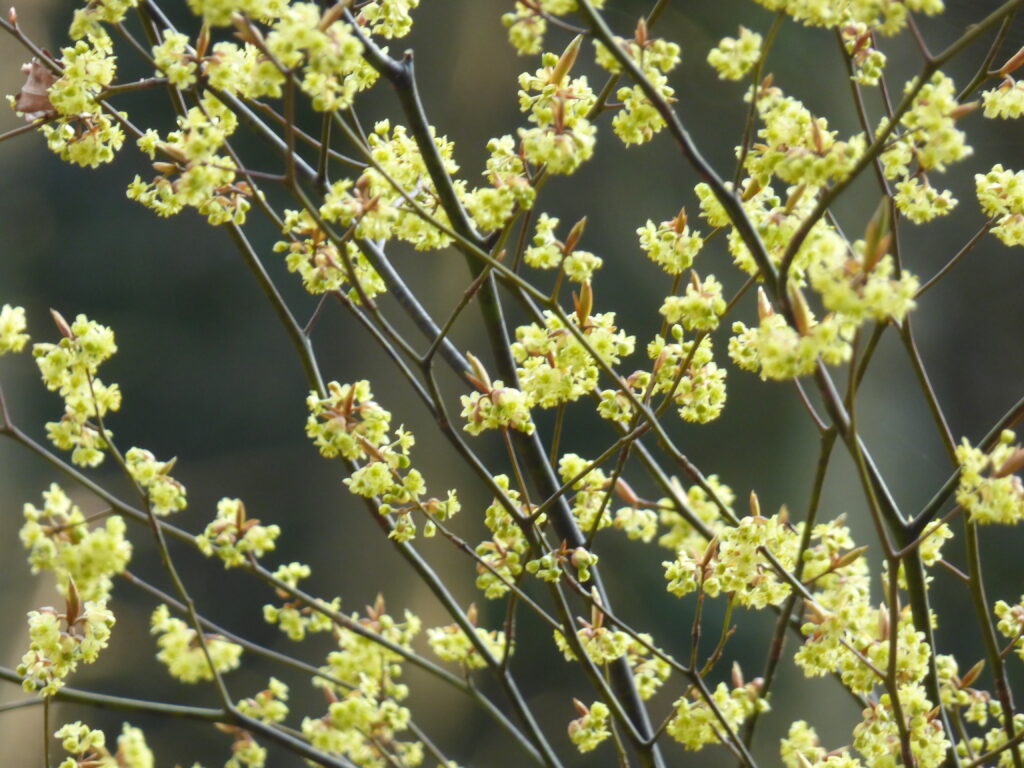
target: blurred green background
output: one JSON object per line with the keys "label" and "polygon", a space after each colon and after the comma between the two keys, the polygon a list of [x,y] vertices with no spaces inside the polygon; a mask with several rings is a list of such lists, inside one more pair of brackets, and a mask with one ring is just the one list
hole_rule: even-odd
{"label": "blurred green background", "polygon": [[[55,338],[47,309],[86,314],[115,328],[120,352],[103,370],[103,379],[120,383],[126,401],[110,424],[120,445],[148,447],[161,459],[178,456],[175,476],[188,486],[190,506],[175,522],[200,531],[223,496],[242,497],[251,514],[284,530],[270,564],[300,559],[315,568],[307,588],[324,596],[340,595],[346,611],[361,610],[380,591],[395,615],[412,608],[429,627],[449,620],[341,484],[341,466],[320,459],[304,435],[306,382],[286,336],[228,237],[188,213],[163,221],[124,197],[125,185],[148,164],[129,146],[113,165],[90,172],[59,163],[38,136],[26,135],[0,145],[0,302],[26,306],[34,341]],[[667,136],[627,152],[601,120],[597,157],[572,177],[552,180],[537,207],[562,218],[562,233],[583,214],[589,220],[582,246],[606,260],[595,284],[598,309],[618,311],[621,326],[637,335],[639,350],[624,368],[644,366],[643,347],[661,323],[657,310],[670,284],[639,250],[634,231],[648,219],[665,221],[686,204],[696,220],[695,177]],[[954,433],[976,439],[1022,394],[1023,256],[989,239],[923,300],[913,320],[923,356]],[[424,0],[412,37],[392,44],[392,51],[413,47],[425,106],[439,132],[455,140],[464,178],[477,184],[489,140],[526,123],[517,110],[516,76],[538,62],[515,57],[498,18],[512,3],[494,0]],[[799,520],[805,509],[818,443],[791,386],[769,384],[729,367],[729,403],[720,421],[702,427],[668,417],[668,430],[705,473],[716,473],[743,499],[755,488],[768,512],[786,503]],[[741,85],[719,82],[704,60],[708,50],[741,23],[764,34],[773,16],[749,1],[685,2],[671,2],[656,32],[683,45],[683,63],[671,76],[681,115],[712,165],[729,177],[745,113]],[[313,336],[327,380],[371,379],[378,400],[418,436],[414,459],[434,492],[457,486],[464,506],[456,527],[469,541],[480,541],[486,493],[465,471],[398,374],[355,320],[331,303]],[[866,440],[904,510],[919,510],[950,471],[905,356],[890,332],[861,391],[859,417]],[[0,637],[0,663],[14,667],[27,646],[24,613],[57,600],[49,578],[31,578],[17,539],[22,505],[57,480],[86,511],[103,507],[12,443],[0,440],[0,604],[8,627]],[[1016,169],[1023,165],[1021,123],[986,121],[977,113],[963,120],[976,154],[933,183],[953,190],[961,205],[949,219],[920,228],[902,225],[904,265],[926,280],[983,222],[973,194],[973,174],[999,162]],[[182,688],[158,665],[146,622],[153,604],[130,584],[117,584],[114,607],[118,621],[110,651],[70,681],[76,686],[136,697],[215,704],[211,687]],[[660,564],[668,551],[643,547],[610,533],[601,544],[602,567],[613,601],[628,619],[675,653],[687,652],[693,603],[666,594]],[[847,136],[858,129],[834,36],[786,23],[768,66],[778,84]],[[273,598],[259,583],[178,546],[174,552],[201,611],[241,634],[317,664],[331,644],[322,636],[295,647],[261,621],[261,606]],[[411,707],[419,723],[461,764],[494,768],[526,764],[510,742],[461,699],[410,669]],[[860,713],[832,680],[806,681],[790,663],[792,642],[754,751],[767,765],[777,762],[777,739],[795,717],[811,720],[830,748],[848,743]],[[593,701],[592,692],[552,648],[546,630],[524,612],[513,667],[560,753],[572,755],[563,727],[574,717],[571,697]],[[421,254],[397,246],[388,253],[437,319],[446,316],[470,281],[462,257],[453,251]],[[131,716],[146,731],[162,765],[223,764],[231,739],[201,726]],[[0,378],[16,423],[40,440],[60,401],[42,388],[29,355],[0,360]],[[940,651],[961,653],[961,670],[980,658],[981,647],[965,589],[941,569],[937,574]],[[272,673],[292,684],[293,712],[314,716],[323,712],[322,695],[298,676],[253,658],[227,679],[236,698],[252,695]],[[872,541],[865,508],[847,456],[839,450],[826,489],[823,519],[846,513],[860,541]],[[1019,534],[1010,530],[984,536],[990,600],[1019,598]],[[738,631],[714,680],[725,679],[735,658],[750,678],[760,672],[774,615],[738,612]],[[503,607],[485,603],[473,586],[474,565],[439,540],[421,546],[464,605],[476,600],[489,627],[500,624]],[[0,716],[0,738],[10,765],[39,765],[41,712],[34,709]],[[275,233],[254,213],[246,231],[301,322],[316,306],[271,248]],[[70,6],[57,0],[31,0],[18,8],[21,25],[36,42],[54,51],[65,42]],[[991,0],[949,0],[946,16],[922,23],[933,50],[939,50],[998,3]],[[571,411],[564,448],[592,458],[615,437],[581,404]],[[868,177],[841,200],[837,214],[851,237],[861,233],[879,197]],[[172,115],[157,92],[119,101],[137,123],[169,131]],[[894,91],[921,63],[908,36],[884,43]],[[13,39],[0,38],[0,83],[5,94],[18,91],[27,54]],[[132,571],[169,590],[146,530],[135,527]],[[696,269],[719,276],[730,293],[743,282],[718,239],[701,256]],[[393,95],[383,83],[358,102],[363,123],[400,116]],[[122,715],[60,704],[54,722],[82,719],[117,733]],[[606,16],[619,33],[628,33],[650,3],[610,0]],[[489,360],[473,307],[455,329],[457,345]],[[722,748],[692,756],[666,741],[669,765],[732,763]],[[239,140],[253,168],[275,172],[278,159],[250,138]],[[984,42],[946,70],[961,85],[969,79],[984,53]],[[482,437],[474,443],[495,472],[506,471],[499,443]],[[674,678],[651,705],[657,722],[681,691]],[[126,484],[106,465],[94,477],[126,496]],[[122,78],[149,75],[127,51],[122,51]],[[633,469],[626,476],[642,496],[657,494],[647,478]],[[571,765],[613,765],[612,749],[604,749]],[[1024,44],[1024,18],[1010,31],[1005,57]],[[546,48],[560,52],[571,35],[553,30]],[[393,300],[380,303],[400,328],[409,330]],[[750,323],[756,314],[750,295],[734,316]],[[598,86],[604,78],[583,55],[580,66]],[[165,9],[193,33],[179,2]],[[14,685],[1,684],[0,702],[22,696]],[[18,126],[14,113],[3,113],[0,132]],[[707,627],[712,635],[722,606],[712,604]],[[297,758],[275,754],[270,765],[298,765]],[[949,558],[962,563],[955,543]]]}

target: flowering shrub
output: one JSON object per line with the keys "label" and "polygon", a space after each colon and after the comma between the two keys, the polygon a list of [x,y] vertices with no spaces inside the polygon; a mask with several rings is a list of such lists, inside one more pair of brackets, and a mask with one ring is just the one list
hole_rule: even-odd
{"label": "flowering shrub", "polygon": [[[20,538],[32,572],[53,571],[55,603],[28,612],[21,665],[0,675],[30,692],[46,711],[45,756],[63,748],[62,768],[147,768],[157,761],[140,729],[126,723],[115,744],[81,720],[50,725],[50,704],[62,700],[209,722],[231,737],[224,768],[263,767],[270,747],[317,765],[347,768],[458,768],[464,745],[438,743],[418,725],[409,668],[472,699],[523,763],[559,768],[592,751],[595,765],[678,765],[681,750],[723,750],[748,768],[780,761],[789,768],[1023,766],[1024,714],[1015,710],[1011,683],[1024,652],[1024,604],[987,598],[977,529],[1016,526],[1024,517],[1024,451],[1014,429],[1024,416],[1020,402],[979,438],[953,434],[918,351],[909,318],[929,308],[925,294],[989,234],[1008,246],[1024,246],[1024,172],[998,165],[976,168],[976,201],[958,201],[940,181],[947,168],[972,162],[971,132],[984,133],[984,120],[1024,116],[1024,90],[1014,77],[1024,57],[1003,49],[1023,0],[994,6],[940,53],[930,52],[917,20],[944,13],[943,0],[753,0],[776,15],[761,29],[752,20],[705,51],[684,50],[663,27],[664,0],[630,26],[598,0],[510,0],[502,19],[514,54],[530,59],[518,80],[519,127],[487,141],[483,171],[460,169],[443,115],[425,115],[410,55],[393,54],[419,15],[447,11],[418,0],[187,0],[171,16],[192,15],[179,30],[154,0],[88,0],[71,14],[68,44],[51,55],[11,13],[0,27],[28,52],[24,86],[9,102],[26,123],[0,140],[37,133],[59,159],[90,169],[137,151],[153,170],[124,181],[127,197],[164,218],[191,209],[233,237],[288,333],[307,384],[305,433],[322,458],[345,472],[337,492],[365,510],[449,615],[435,626],[381,598],[361,613],[342,608],[343,598],[305,590],[309,564],[278,561],[277,546],[289,538],[288,517],[225,495],[194,534],[176,522],[190,502],[172,459],[120,440],[110,424],[132,412],[132,394],[99,378],[100,367],[118,352],[115,330],[83,314],[29,330],[24,307],[0,309],[0,356],[31,352],[45,387],[63,403],[42,447],[15,421],[0,389],[0,435],[45,459],[64,476],[24,509]],[[636,235],[635,262],[662,277],[660,303],[644,308],[657,331],[600,302],[605,259],[587,239],[587,218],[565,223],[546,211],[549,188],[566,188],[593,156],[653,141],[673,142],[698,178],[689,207],[621,224]],[[819,458],[806,510],[763,510],[757,493],[737,504],[740,467],[717,467],[733,486],[693,464],[665,426],[715,422],[728,407],[727,379],[795,388],[819,436]],[[465,487],[445,489],[416,466],[422,448],[366,379],[327,380],[308,332],[261,266],[259,255],[279,259],[316,301],[336,300],[371,333],[447,441],[464,461],[466,483],[486,486],[490,504],[472,509]],[[856,422],[858,388],[884,335],[902,341],[949,459],[949,478],[922,510],[900,509]],[[117,587],[148,536],[174,592],[151,586],[150,651],[184,690],[212,686],[215,709],[71,689],[79,666],[97,661],[120,628]],[[861,128],[848,136],[802,103],[773,72],[782,27],[806,37],[833,36]],[[736,85],[747,116],[727,181],[703,158],[687,129],[679,86],[684,56]],[[295,645],[285,654],[223,629],[195,608],[196,581],[177,564],[180,544],[224,566],[224,599],[245,571],[267,584],[262,619]],[[758,722],[771,718],[779,667],[787,657],[809,678],[827,677],[858,704],[841,744],[821,745],[810,706],[767,751],[752,748]],[[420,252],[417,266],[455,252],[470,264],[465,292],[450,316],[436,320],[401,278],[388,253],[403,246]],[[687,631],[658,636],[608,596],[636,586],[613,555],[623,547],[663,566],[659,609],[687,619]],[[954,573],[973,604],[985,658],[957,657],[936,641],[935,627],[949,615],[935,582],[942,567]],[[550,690],[565,704],[561,723],[540,720],[521,683],[542,641],[579,671],[574,690]],[[978,231],[941,266],[911,257],[914,229],[956,214]],[[299,670],[325,697],[312,711],[276,676],[261,691],[240,690],[234,670],[259,663]],[[839,511],[820,502],[839,443],[851,456],[864,498]],[[171,131],[137,124],[122,104],[132,92],[165,90],[175,112]],[[402,115],[360,127],[362,93],[391,85]],[[867,221],[840,215],[835,202],[861,178],[881,201]],[[466,582],[451,590],[422,545],[435,536],[450,546]],[[585,418],[598,421],[607,440],[584,456],[563,447],[562,436]],[[456,323],[479,304],[491,348],[464,352]],[[768,649],[761,673],[751,678],[734,662],[736,633]],[[921,69],[905,83],[888,68],[893,46],[915,46]],[[85,486],[108,506],[89,517],[68,497],[70,484]],[[95,468],[114,465],[135,497],[119,496],[96,480]],[[957,57],[980,59],[977,77],[958,85],[944,69]],[[390,312],[402,312],[428,338],[425,348],[398,331]],[[249,245],[252,217],[267,219],[279,234],[269,242]],[[492,627],[474,602],[455,598],[472,591],[507,617]],[[269,149],[272,171],[254,168],[269,156],[242,152],[243,132]],[[748,611],[772,616],[768,635],[733,619]],[[716,248],[736,269],[711,275],[701,262]],[[126,82],[118,70],[133,55],[152,73]],[[875,537],[856,541],[851,517],[871,523]],[[943,555],[951,539],[963,544],[962,568]],[[617,139],[597,140],[603,122]]]}

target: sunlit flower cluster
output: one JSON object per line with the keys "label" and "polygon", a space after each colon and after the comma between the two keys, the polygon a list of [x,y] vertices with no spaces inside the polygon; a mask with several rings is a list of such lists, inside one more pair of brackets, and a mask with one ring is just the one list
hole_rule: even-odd
{"label": "sunlit flower cluster", "polygon": [[29,341],[29,335],[25,332],[27,327],[25,316],[25,310],[21,307],[14,307],[5,303],[0,310],[0,355],[21,352]]}
{"label": "sunlit flower cluster", "polygon": [[167,668],[170,675],[181,682],[190,683],[214,679],[214,673],[207,658],[207,651],[216,673],[223,673],[239,667],[242,651],[241,646],[218,635],[208,634],[200,641],[196,631],[181,619],[172,617],[167,605],[161,604],[154,611],[150,619],[151,634],[157,635],[158,652],[157,657]]}
{"label": "sunlit flower cluster", "polygon": [[957,501],[968,513],[972,521],[984,524],[1015,524],[1024,518],[1024,485],[1019,474],[1024,467],[1024,450],[1017,441],[1014,431],[1004,430],[995,446],[988,453],[971,445],[965,438],[955,451],[960,467],[960,476],[956,494]]}
{"label": "sunlit flower cluster", "polygon": [[47,389],[58,392],[65,402],[65,412],[61,421],[46,423],[48,437],[59,449],[72,451],[72,462],[82,466],[96,466],[102,462],[110,431],[104,436],[97,420],[104,418],[108,412],[120,410],[121,394],[118,384],[106,385],[95,376],[100,364],[111,357],[117,350],[112,330],[79,314],[71,325],[54,312],[55,320],[63,337],[57,344],[38,343],[33,346],[33,353]]}
{"label": "sunlit flower cluster", "polygon": [[24,505],[25,522],[20,531],[21,542],[28,551],[33,574],[47,569],[55,573],[58,591],[67,598],[72,582],[82,600],[107,600],[112,590],[112,577],[124,570],[131,558],[132,545],[125,537],[125,522],[120,515],[108,515],[101,525],[90,528],[86,517],[57,484],[51,484],[48,490],[43,492],[44,507],[40,509],[30,504]]}
{"label": "sunlit flower cluster", "polygon": [[113,754],[107,746],[106,737],[103,731],[91,728],[80,721],[63,725],[53,735],[70,756],[59,764],[59,768],[152,768],[156,763],[152,752],[146,742],[144,734],[140,729],[124,723],[120,734],[117,739],[117,749]]}
{"label": "sunlit flower cluster", "polygon": [[547,52],[542,58],[542,67],[533,74],[525,73],[520,75],[519,105],[522,112],[529,114],[529,120],[535,127],[520,128],[518,133],[525,158],[534,165],[543,166],[551,174],[571,174],[592,156],[596,139],[596,127],[587,116],[596,99],[584,75],[573,79],[569,74],[578,52],[579,43],[575,42],[561,57]]}
{"label": "sunlit flower cluster", "polygon": [[763,39],[761,35],[740,25],[738,38],[724,37],[716,47],[711,49],[707,58],[709,64],[717,70],[720,79],[739,80],[757,63],[761,55],[761,50]]}
{"label": "sunlit flower cluster", "polygon": [[115,620],[112,612],[107,609],[105,600],[79,602],[77,595],[72,589],[69,594],[66,610],[62,613],[51,607],[30,611],[28,617],[30,644],[16,671],[23,678],[22,685],[26,691],[36,691],[45,696],[52,696],[64,686],[65,679],[77,669],[79,663],[88,664],[95,662],[103,649],[107,647]]}
{"label": "sunlit flower cluster", "polygon": [[258,519],[247,517],[245,506],[240,499],[223,498],[218,502],[216,519],[207,525],[203,533],[196,537],[197,547],[207,556],[215,555],[223,561],[226,568],[242,565],[249,556],[257,558],[275,548],[275,541],[281,532],[278,525],[263,526]]}
{"label": "sunlit flower cluster", "polygon": [[[650,86],[656,90],[664,102],[673,102],[675,90],[668,84],[668,74],[679,64],[681,51],[679,45],[673,42],[648,36],[646,23],[642,21],[638,24],[633,39],[616,38],[615,42],[629,59],[639,67]],[[654,104],[647,97],[638,83],[632,86],[624,86],[617,89],[616,96],[621,104],[612,121],[613,130],[625,145],[641,144],[649,141],[666,126],[665,119]],[[595,41],[596,62],[613,75],[622,72],[622,63],[599,41]]]}
{"label": "sunlit flower cluster", "polygon": [[328,398],[322,399],[315,393],[310,394],[307,404],[311,412],[305,429],[325,457],[341,456],[349,460],[365,460],[363,464],[355,468],[344,482],[352,494],[381,501],[376,507],[381,515],[395,515],[391,537],[399,541],[407,541],[417,535],[412,513],[417,511],[426,516],[428,522],[427,535],[432,535],[436,522],[446,520],[459,511],[460,505],[454,491],[449,491],[446,499],[424,498],[426,483],[421,473],[410,466],[409,451],[416,442],[413,434],[401,427],[391,433],[390,422],[391,415],[373,401],[368,382],[364,380],[350,385],[328,384]]}

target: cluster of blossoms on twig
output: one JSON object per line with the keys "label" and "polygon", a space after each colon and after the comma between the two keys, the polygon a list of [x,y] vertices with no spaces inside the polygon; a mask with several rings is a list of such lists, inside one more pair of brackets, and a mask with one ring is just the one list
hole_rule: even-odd
{"label": "cluster of blossoms on twig", "polygon": [[[489,140],[479,186],[460,178],[455,143],[421,118],[410,58],[391,59],[383,42],[409,34],[418,0],[370,0],[330,4],[283,0],[188,0],[202,27],[195,36],[177,30],[137,0],[92,0],[73,14],[69,45],[56,58],[39,49],[11,106],[41,132],[53,153],[82,167],[110,163],[130,135],[157,175],[131,181],[127,196],[164,217],[190,208],[237,238],[255,208],[280,232],[274,249],[311,295],[337,298],[436,386],[431,365],[464,305],[500,280],[529,313],[497,356],[503,378],[493,378],[478,357],[442,347],[458,363],[462,430],[475,438],[495,429],[504,438],[512,475],[477,469],[491,494],[473,545],[449,527],[462,505],[455,489],[433,497],[411,457],[416,438],[376,401],[367,380],[321,383],[314,359],[305,432],[323,457],[344,462],[346,490],[368,509],[444,603],[453,621],[424,629],[417,614],[390,615],[381,596],[361,614],[299,588],[313,570],[301,561],[264,568],[282,530],[251,516],[241,499],[223,498],[201,534],[180,536],[229,569],[248,570],[270,584],[280,602],[265,604],[262,617],[294,642],[329,633],[334,643],[320,666],[301,663],[325,698],[324,709],[289,728],[289,687],[275,677],[257,694],[232,703],[223,679],[255,644],[205,628],[169,555],[167,518],[188,508],[186,485],[171,475],[177,464],[136,446],[121,452],[106,421],[123,406],[120,387],[100,381],[97,370],[117,351],[113,330],[79,314],[72,323],[53,313],[61,338],[32,348],[44,385],[63,399],[63,417],[45,426],[51,442],[82,469],[116,461],[142,503],[85,515],[58,484],[44,492],[42,510],[26,503],[21,537],[33,572],[51,570],[65,604],[28,613],[28,649],[16,671],[25,689],[54,697],[79,665],[95,662],[113,633],[112,589],[132,558],[125,517],[148,523],[180,601],[162,599],[149,618],[159,661],[182,683],[214,682],[223,700],[223,729],[233,740],[226,768],[263,768],[268,758],[260,733],[368,768],[419,766],[437,751],[414,727],[404,672],[410,662],[489,705],[471,675],[491,671],[516,708],[526,708],[508,670],[516,646],[515,605],[526,603],[551,626],[555,648],[590,675],[602,700],[573,703],[566,737],[583,754],[609,741],[650,753],[662,732],[689,750],[726,744],[746,762],[752,725],[769,709],[770,677],[711,682],[734,630],[733,609],[780,611],[777,649],[794,609],[803,611],[794,661],[807,677],[833,675],[863,706],[849,746],[827,752],[807,721],[794,722],[779,747],[786,768],[937,768],[953,753],[977,765],[998,749],[1000,765],[1021,764],[1017,741],[1024,719],[1010,709],[1004,673],[994,669],[996,695],[975,686],[984,664],[960,674],[956,659],[935,650],[927,591],[953,530],[943,518],[896,519],[897,543],[885,536],[885,486],[871,475],[851,416],[858,370],[852,370],[848,403],[834,397],[829,439],[846,430],[884,546],[883,603],[875,604],[866,547],[856,545],[844,516],[793,522],[787,508],[766,517],[753,493],[749,515],[736,514],[732,488],[690,466],[657,420],[669,405],[689,424],[712,423],[727,407],[723,346],[735,367],[777,382],[818,375],[854,359],[867,325],[904,329],[924,289],[899,249],[900,223],[923,225],[952,212],[959,202],[936,179],[972,154],[963,122],[978,109],[986,119],[1024,115],[1024,90],[1012,75],[1024,62],[1020,52],[961,92],[921,42],[914,16],[941,13],[942,0],[755,0],[778,17],[833,31],[860,103],[863,89],[878,88],[887,113],[848,136],[783,88],[765,67],[777,26],[765,34],[743,27],[711,48],[705,59],[723,81],[743,81],[749,111],[733,182],[724,182],[705,168],[693,192],[705,234],[680,206],[630,224],[650,265],[671,278],[671,288],[648,318],[661,326],[641,339],[647,363],[620,374],[639,342],[613,310],[598,311],[594,288],[609,257],[581,248],[587,218],[559,233],[560,219],[534,207],[550,177],[573,175],[595,156],[602,113],[612,111],[611,130],[627,148],[670,132],[690,158],[697,156],[674,110],[681,45],[651,34],[659,9],[621,38],[602,26],[599,0],[516,0],[502,19],[515,50],[541,60],[518,77],[518,105],[527,125]],[[598,575],[598,539],[608,529],[665,548],[664,591],[696,604],[689,666],[613,612]],[[422,357],[408,343],[397,351],[376,299],[390,289],[409,304],[383,250],[402,244],[419,252],[459,249],[481,269],[449,323]],[[957,475],[949,485],[972,536],[976,524],[1014,525],[1024,517],[1023,450],[1009,428],[986,446],[948,440]],[[460,608],[413,545],[439,533],[472,558],[476,585],[487,601],[508,601],[503,629],[479,627],[477,607]],[[155,762],[140,731],[126,725],[112,753],[102,732],[74,722],[55,732],[70,756],[60,768],[146,768]],[[1024,245],[1024,174],[998,165],[974,177],[985,228],[1006,245]],[[722,322],[744,296],[727,301],[724,278],[694,267],[719,233],[740,275],[757,288],[756,324]],[[173,130],[139,129],[109,102],[120,90],[168,87],[177,111]],[[624,478],[650,429],[694,483],[687,488],[648,460],[665,496],[646,500]],[[558,447],[564,422],[590,406],[624,438],[595,460]],[[835,197],[873,166],[885,199],[851,239],[831,215]],[[928,64],[889,105],[885,38],[907,31],[917,37]],[[352,107],[383,75],[399,88],[410,125],[380,119],[365,133]],[[285,159],[282,175],[247,168],[232,143],[243,126],[261,126]],[[992,607],[1008,646],[988,653],[994,667],[1013,650],[1024,658],[1024,606],[999,600]],[[119,83],[112,29],[132,40],[154,75],[138,83]],[[0,356],[28,346],[24,308],[0,309]],[[700,659],[701,610],[715,598],[726,602],[720,639],[705,661]],[[659,731],[652,732],[637,708],[668,687],[675,697]],[[408,373],[455,447],[471,451],[449,423],[445,401]],[[526,709],[521,740],[549,766],[559,765]],[[547,428],[539,413],[549,408],[558,426],[549,457],[523,446]],[[281,181],[298,205],[278,214],[259,183]],[[299,99],[322,120],[320,140],[300,130]],[[124,26],[133,8],[142,14],[151,45],[135,42]],[[544,472],[540,498],[523,476],[522,451]],[[579,32],[560,54],[547,48],[552,27]],[[573,589],[590,610],[587,619],[570,614],[562,590]],[[331,149],[331,133],[343,135],[361,157],[355,160]],[[547,588],[561,613],[553,619],[532,596]],[[295,319],[259,268],[280,315]],[[461,677],[417,654],[420,642]],[[312,322],[292,333],[307,351]],[[567,19],[574,12],[593,23],[580,33]],[[563,282],[573,283],[571,313],[563,307]],[[319,168],[310,166],[299,146],[317,149]],[[21,440],[4,407],[2,432]],[[508,244],[515,225],[522,229],[513,259]],[[582,69],[610,77],[600,90]],[[1000,83],[967,102],[986,79]],[[336,161],[352,177],[332,178]]]}

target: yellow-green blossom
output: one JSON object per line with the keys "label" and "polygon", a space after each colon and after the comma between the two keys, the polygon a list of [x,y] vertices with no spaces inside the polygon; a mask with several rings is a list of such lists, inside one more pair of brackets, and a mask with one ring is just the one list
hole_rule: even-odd
{"label": "yellow-green blossom", "polygon": [[702,280],[692,271],[691,280],[687,285],[684,296],[667,296],[659,311],[670,324],[680,323],[687,330],[712,331],[718,326],[720,317],[724,314],[727,305],[722,295],[722,284],[712,275]]}
{"label": "yellow-green blossom", "polygon": [[64,319],[55,313],[55,318],[63,337],[57,344],[38,343],[33,346],[33,353],[47,389],[58,392],[64,400],[65,412],[61,421],[46,423],[49,439],[61,450],[72,450],[72,461],[82,466],[95,466],[102,462],[107,444],[100,431],[96,420],[121,407],[121,392],[116,384],[108,386],[96,377],[98,366],[117,351],[112,330],[79,314],[69,326]]}
{"label": "yellow-green blossom", "polygon": [[79,721],[64,725],[54,733],[54,737],[61,742],[62,748],[72,756],[60,763],[60,768],[132,768],[154,768],[156,763],[152,752],[147,745],[143,732],[127,723],[123,723],[121,735],[117,738],[117,750],[112,754],[106,744],[105,734],[101,731],[92,729]]}
{"label": "yellow-green blossom", "polygon": [[265,723],[279,723],[285,720],[289,712],[287,701],[289,697],[289,687],[278,679],[271,677],[266,688],[249,698],[239,701],[237,705],[240,711],[247,716],[255,718]]}
{"label": "yellow-green blossom", "polygon": [[[569,174],[575,172],[581,163],[592,157],[597,128],[586,118],[597,97],[589,86],[586,77],[570,78],[565,68],[559,65],[560,59],[555,53],[545,53],[542,59],[542,67],[534,74],[522,73],[519,78],[519,109],[530,114],[529,120],[536,125],[532,128],[519,128],[519,134],[524,156],[533,165],[544,165],[550,174]],[[567,52],[573,59],[574,54]]]}
{"label": "yellow-green blossom", "polygon": [[966,438],[955,450],[960,467],[960,476],[956,494],[957,501],[968,513],[971,520],[983,524],[1015,524],[1024,518],[1024,485],[1019,474],[1024,464],[1024,449],[1016,441],[1016,434],[1010,430],[1004,430],[995,446],[987,453],[970,445]]}
{"label": "yellow-green blossom", "polygon": [[43,492],[44,508],[39,509],[30,504],[24,504],[25,523],[20,530],[21,543],[28,551],[33,574],[43,570],[52,570],[56,577],[58,591],[67,598],[72,581],[82,600],[107,600],[112,590],[112,577],[124,570],[131,558],[132,545],[125,537],[125,521],[117,515],[108,515],[102,526],[89,529],[87,518],[57,484],[51,484],[48,490]]}
{"label": "yellow-green blossom", "polygon": [[[481,669],[488,666],[488,662],[461,627],[455,624],[427,629],[428,643],[435,654],[442,660],[462,665],[468,669]],[[493,658],[500,660],[504,658],[506,647],[505,632],[475,627],[475,632],[480,642]],[[472,605],[467,614],[472,624],[475,619],[475,611]],[[508,647],[510,654],[512,649]]]}
{"label": "yellow-green blossom", "polygon": [[739,80],[758,62],[761,54],[762,36],[740,25],[738,38],[725,37],[720,41],[718,46],[710,50],[707,59],[708,63],[717,70],[720,79]]}
{"label": "yellow-green blossom", "polygon": [[690,230],[684,207],[676,217],[669,221],[665,221],[656,226],[650,219],[645,226],[636,230],[641,247],[650,259],[661,266],[669,274],[678,275],[691,265],[703,246],[703,239],[699,234]]}
{"label": "yellow-green blossom", "polygon": [[[195,630],[189,627],[183,620],[171,617],[167,605],[161,604],[154,611],[150,619],[151,633],[158,636],[157,643],[160,649],[156,658],[166,665],[171,676],[182,682],[191,683],[213,679],[214,675]],[[242,647],[218,635],[209,634],[204,636],[206,648],[209,652],[214,667],[220,674],[239,667]]]}
{"label": "yellow-green blossom", "polygon": [[107,646],[115,619],[113,613],[107,609],[105,600],[79,602],[77,596],[69,598],[66,613],[61,613],[50,606],[28,613],[30,645],[16,670],[23,679],[22,686],[27,691],[37,691],[44,696],[53,696],[64,684],[64,679],[76,670],[79,663],[88,664],[96,661],[101,650]]}
{"label": "yellow-green blossom", "polygon": [[987,90],[982,93],[982,100],[984,107],[984,116],[988,118],[1017,118],[1024,114],[1024,82],[1007,77],[999,86],[993,89]]}
{"label": "yellow-green blossom", "polygon": [[21,352],[29,340],[29,335],[24,332],[27,328],[25,316],[25,310],[21,307],[13,307],[5,303],[0,310],[0,355]]}
{"label": "yellow-green blossom", "polygon": [[[702,698],[693,699],[683,696],[675,702],[675,713],[666,728],[666,732],[688,750],[698,751],[708,744],[720,743],[723,739],[721,717],[733,732],[755,713],[769,710],[768,702],[760,696],[758,682],[754,681],[745,686],[729,689],[724,683],[720,683],[711,695],[715,710]],[[692,696],[697,696],[695,691]]]}
{"label": "yellow-green blossom", "polygon": [[275,541],[281,532],[278,525],[261,526],[259,519],[247,519],[245,506],[240,499],[223,498],[218,503],[216,517],[196,539],[196,545],[207,557],[215,554],[223,561],[226,568],[244,564],[249,556],[258,558],[275,548]]}
{"label": "yellow-green blossom", "polygon": [[984,212],[997,223],[990,231],[1007,246],[1024,245],[1024,172],[1015,172],[1004,168],[1001,164],[997,164],[986,174],[976,174],[975,179],[978,200]]}
{"label": "yellow-green blossom", "polygon": [[[268,604],[263,606],[263,617],[268,624],[277,625],[292,641],[300,641],[309,633],[325,632],[333,630],[335,625],[332,619],[324,611],[318,610],[300,600],[286,602],[280,607]],[[275,579],[294,589],[300,580],[307,578],[312,574],[309,565],[293,562],[279,566],[273,575]],[[341,599],[336,597],[329,601],[320,601],[320,605],[327,613],[340,611]],[[281,592],[280,596],[287,597],[287,593]]]}
{"label": "yellow-green blossom", "polygon": [[186,488],[169,474],[174,467],[176,459],[165,462],[157,461],[151,452],[138,448],[130,448],[125,455],[125,463],[126,469],[133,479],[145,493],[152,513],[158,516],[165,516],[187,508]]}
{"label": "yellow-green blossom", "polygon": [[608,706],[602,702],[594,702],[589,708],[577,700],[573,700],[580,717],[571,721],[568,726],[568,735],[573,743],[582,754],[593,750],[603,741],[611,735],[608,725],[610,714]]}
{"label": "yellow-green blossom", "polygon": [[[535,323],[518,327],[515,334],[517,341],[511,345],[512,354],[519,365],[517,372],[524,392],[540,407],[547,408],[578,399],[593,390],[597,383],[600,369],[597,363],[586,348],[554,313],[545,310],[543,327]],[[614,365],[633,352],[635,339],[615,327],[615,312],[598,314],[590,314],[581,320],[578,314],[569,317],[569,323],[578,328],[591,347],[605,364]]]}

